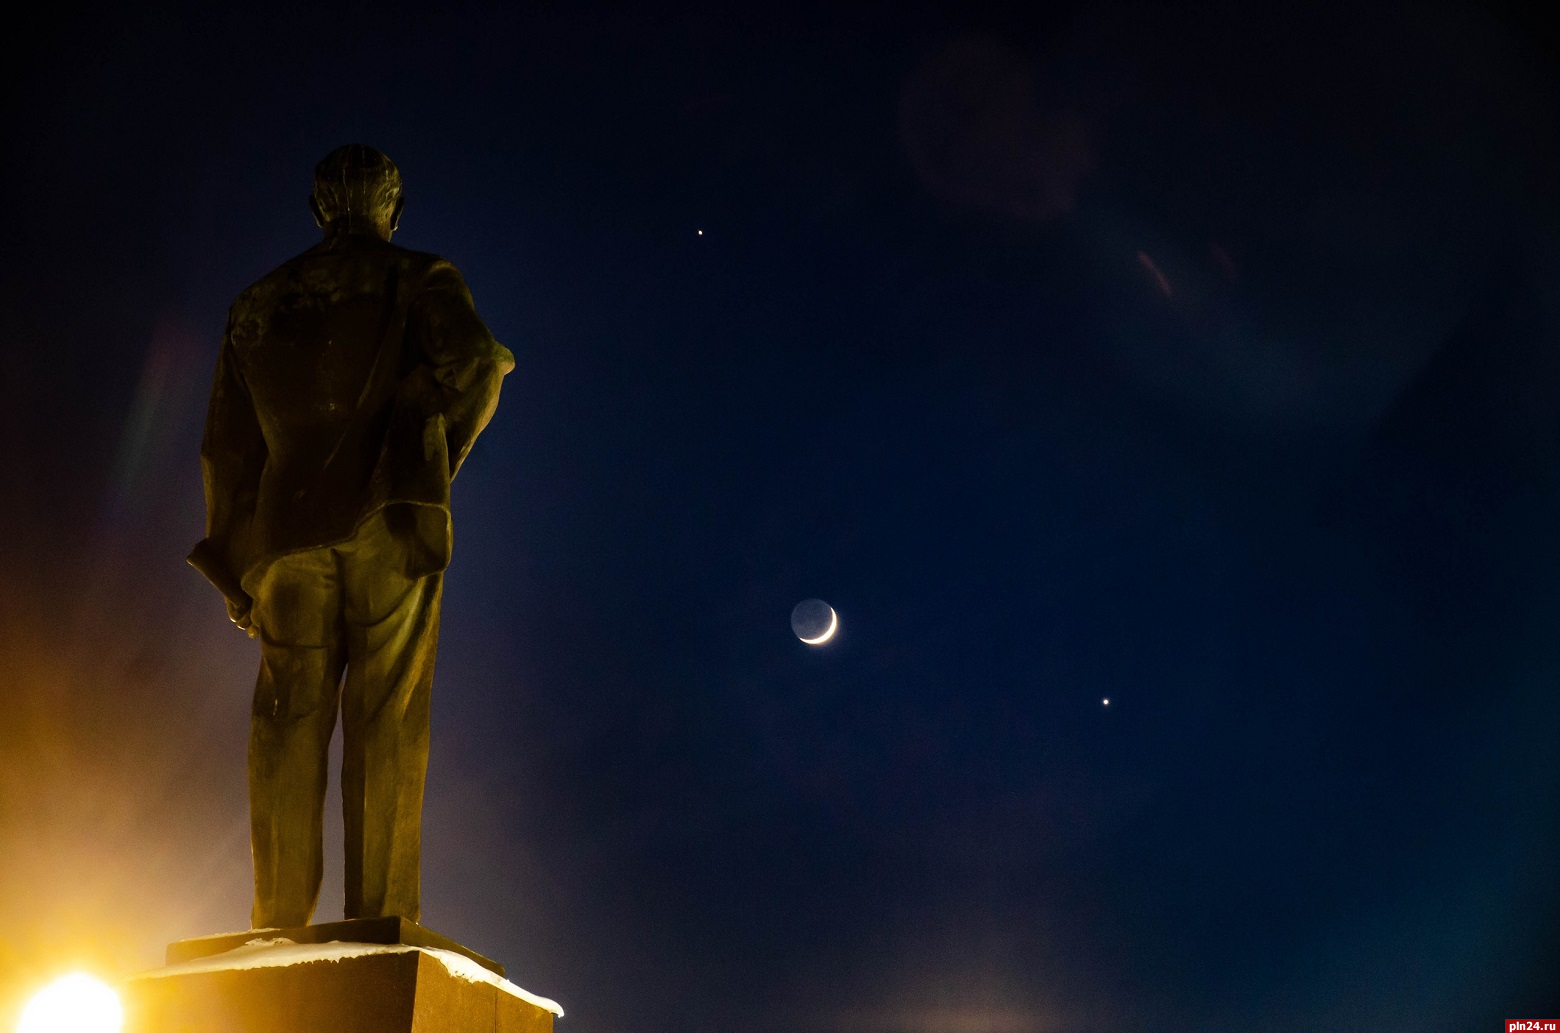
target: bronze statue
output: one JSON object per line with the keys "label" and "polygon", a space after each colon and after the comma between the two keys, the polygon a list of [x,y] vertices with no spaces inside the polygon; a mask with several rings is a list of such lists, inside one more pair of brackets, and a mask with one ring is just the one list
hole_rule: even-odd
{"label": "bronze statue", "polygon": [[345,911],[347,919],[396,915],[418,921],[420,828],[442,576],[451,556],[450,482],[496,408],[501,382],[515,362],[478,317],[461,275],[447,260],[390,244],[402,210],[401,175],[385,154],[353,144],[333,151],[316,168],[310,205],[324,240],[244,290],[232,307],[217,363],[202,452],[208,532],[190,559],[224,594],[232,621],[260,641],[261,666],[253,704],[249,759],[255,929],[305,925],[316,907],[322,874],[322,827],[329,745],[339,706],[344,738]]}

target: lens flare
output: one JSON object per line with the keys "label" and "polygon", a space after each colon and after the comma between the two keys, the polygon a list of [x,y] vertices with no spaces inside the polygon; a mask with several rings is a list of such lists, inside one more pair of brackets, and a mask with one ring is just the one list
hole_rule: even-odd
{"label": "lens flare", "polygon": [[16,1033],[119,1033],[123,1020],[122,1006],[115,991],[99,980],[84,974],[76,973],[61,977],[38,992],[23,1010]]}

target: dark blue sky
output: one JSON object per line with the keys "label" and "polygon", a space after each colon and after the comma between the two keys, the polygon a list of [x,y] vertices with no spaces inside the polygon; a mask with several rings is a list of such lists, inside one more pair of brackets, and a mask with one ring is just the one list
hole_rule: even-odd
{"label": "dark blue sky", "polygon": [[[452,258],[519,366],[456,488],[456,559],[447,583],[425,831],[425,923],[505,962],[516,982],[565,1004],[561,1029],[983,1033],[1103,1030],[1474,1030],[1560,1008],[1560,301],[1556,49],[1513,13],[1461,4],[1108,4],[998,13],[889,5],[728,12],[309,6],[103,14],[63,8],[7,43],[4,275],[0,290],[0,1009],[66,958],[118,975],[157,963],[163,942],[243,925],[249,896],[243,752],[256,653],[182,557],[202,532],[198,439],[225,307],[241,288],[315,239],[305,204],[313,162],[340,142],[367,141],[393,156],[408,183],[400,243]],[[812,595],[838,608],[839,640],[811,651],[789,634],[790,607]],[[322,919],[340,909],[339,861],[330,862]]]}

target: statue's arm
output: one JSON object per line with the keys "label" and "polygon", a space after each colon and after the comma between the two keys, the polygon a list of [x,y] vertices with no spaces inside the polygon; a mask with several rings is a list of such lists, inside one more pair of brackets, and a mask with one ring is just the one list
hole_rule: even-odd
{"label": "statue's arm", "polygon": [[429,413],[444,414],[450,470],[452,478],[496,409],[502,380],[516,365],[510,351],[497,342],[476,312],[469,290],[455,266],[440,260],[428,272],[411,311],[409,329],[424,364],[411,375],[422,382],[418,391],[426,395]]}
{"label": "statue's arm", "polygon": [[235,579],[242,577],[251,559],[252,529],[261,476],[267,457],[267,449],[253,403],[233,350],[233,320],[231,316],[218,358],[201,451],[203,477],[207,510],[206,541]]}

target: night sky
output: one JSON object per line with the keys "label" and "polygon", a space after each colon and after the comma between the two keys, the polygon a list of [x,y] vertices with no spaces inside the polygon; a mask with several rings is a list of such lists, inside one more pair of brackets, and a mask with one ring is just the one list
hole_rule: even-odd
{"label": "night sky", "polygon": [[[183,558],[204,530],[198,447],[226,307],[242,288],[318,239],[306,203],[314,162],[346,141],[378,146],[401,167],[408,200],[397,243],[450,257],[518,366],[454,490],[456,547],[446,586],[424,834],[424,924],[504,962],[515,982],[564,1004],[563,1033],[1038,1033],[1099,1030],[1494,1031],[1502,1018],[1560,1018],[1560,48],[1511,11],[1460,4],[1104,3],[997,14],[964,5],[788,5],[771,11],[331,5],[104,13],[51,4],[4,43],[0,344],[0,1026],[34,985],[75,964],[114,978],[158,964],[167,941],[244,927],[251,897],[244,750],[258,652]],[[837,608],[839,637],[813,650],[791,634],[790,608],[811,596]],[[333,796],[321,921],[341,914],[340,828]]]}

